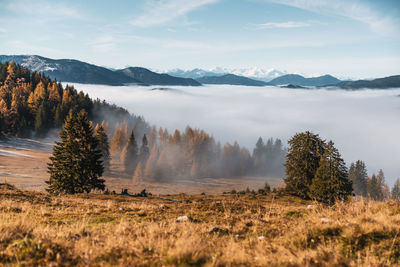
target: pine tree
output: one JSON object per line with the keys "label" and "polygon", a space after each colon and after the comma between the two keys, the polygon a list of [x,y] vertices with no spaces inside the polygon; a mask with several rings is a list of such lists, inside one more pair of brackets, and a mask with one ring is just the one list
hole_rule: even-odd
{"label": "pine tree", "polygon": [[366,166],[364,162],[360,160],[357,160],[356,163],[352,163],[349,170],[349,179],[352,181],[355,195],[360,195],[366,197],[367,195],[367,180],[368,178]]}
{"label": "pine tree", "polygon": [[149,157],[150,152],[149,151],[147,138],[145,134],[144,133],[142,140],[142,144],[139,151],[139,159],[142,164],[142,166],[146,166],[145,165]]}
{"label": "pine tree", "polygon": [[368,196],[374,200],[379,200],[380,194],[380,188],[378,180],[375,174],[373,174],[369,179],[368,177],[367,186],[367,190]]}
{"label": "pine tree", "polygon": [[98,142],[93,133],[93,129],[87,117],[87,114],[83,109],[77,116],[71,111],[66,119],[63,130],[60,131],[60,137],[61,141],[56,143],[53,149],[53,154],[50,158],[50,162],[48,165],[48,171],[50,174],[50,180],[45,182],[49,185],[47,191],[53,194],[66,193],[70,194],[88,192],[94,189],[104,190],[104,180],[99,178],[103,173],[103,168],[101,160],[102,155],[98,146]]}
{"label": "pine tree", "polygon": [[343,159],[338,151],[334,146],[333,142],[331,140],[325,147],[324,153],[320,160],[319,166],[313,179],[310,187],[309,196],[311,198],[330,204],[334,203],[336,199],[346,199],[352,192],[352,184],[348,177],[348,173]]}
{"label": "pine tree", "polygon": [[377,190],[376,188],[377,194],[377,200],[383,201],[385,198],[384,190],[385,180],[384,174],[381,168],[378,172],[377,179]]}
{"label": "pine tree", "polygon": [[400,180],[398,177],[395,182],[392,189],[391,194],[391,199],[400,201]]}
{"label": "pine tree", "polygon": [[134,132],[132,131],[127,143],[122,153],[121,158],[126,173],[132,175],[138,163],[138,148],[137,143],[135,139]]}
{"label": "pine tree", "polygon": [[96,134],[96,140],[97,138],[99,144],[99,148],[102,154],[102,158],[101,158],[105,172],[108,173],[110,169],[110,161],[111,157],[110,155],[109,146],[108,137],[102,125],[97,129]]}
{"label": "pine tree", "polygon": [[296,134],[289,142],[289,148],[285,165],[286,169],[286,176],[285,180],[286,186],[286,190],[290,193],[298,196],[302,198],[308,198],[309,187],[311,184],[319,165],[320,159],[323,154],[325,144],[318,135],[307,131],[307,132]]}
{"label": "pine tree", "polygon": [[36,114],[35,122],[35,126],[36,136],[40,136],[38,137],[44,136],[48,129],[48,113],[45,100],[43,101],[38,110]]}
{"label": "pine tree", "polygon": [[133,181],[136,183],[141,181],[143,177],[144,172],[142,167],[142,163],[140,162],[139,162],[135,170],[133,177]]}

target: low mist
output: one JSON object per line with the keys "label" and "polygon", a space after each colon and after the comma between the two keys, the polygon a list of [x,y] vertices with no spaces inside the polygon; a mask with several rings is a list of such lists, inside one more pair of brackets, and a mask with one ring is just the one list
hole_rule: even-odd
{"label": "low mist", "polygon": [[184,130],[187,125],[207,131],[222,143],[238,141],[240,145],[252,149],[260,136],[267,140],[270,136],[282,139],[285,145],[288,139],[297,132],[310,130],[328,140],[333,140],[348,165],[352,162],[360,159],[366,162],[370,174],[375,173],[381,168],[385,172],[386,180],[391,186],[400,173],[400,89],[380,90],[366,90],[352,91],[319,89],[315,90],[291,89],[275,87],[259,87],[216,85],[208,85],[200,87],[189,87],[171,86],[165,87],[155,86],[149,87],[127,86],[120,87],[82,84],[74,84],[75,88],[88,93],[90,97],[104,99],[112,103],[120,105],[136,115],[142,115],[151,124],[167,128],[171,132],[176,129]]}

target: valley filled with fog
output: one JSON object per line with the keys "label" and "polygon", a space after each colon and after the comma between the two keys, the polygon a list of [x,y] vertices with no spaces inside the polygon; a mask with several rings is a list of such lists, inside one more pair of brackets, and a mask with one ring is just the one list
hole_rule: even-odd
{"label": "valley filled with fog", "polygon": [[257,87],[218,85],[207,85],[199,87],[161,86],[142,87],[136,86],[110,86],[79,84],[74,84],[75,88],[88,93],[90,97],[103,99],[121,106],[138,115],[142,115],[150,124],[165,127],[171,132],[175,129],[184,130],[187,125],[206,130],[222,143],[236,141],[252,150],[259,136],[265,139],[271,137],[281,138],[285,145],[288,139],[297,132],[309,130],[319,134],[324,139],[333,140],[348,165],[352,162],[360,159],[366,162],[370,175],[382,168],[385,173],[387,182],[392,185],[395,179],[400,176],[400,89],[380,90],[363,90],[353,91],[320,89],[316,90],[298,89],[289,89],[277,87]]}

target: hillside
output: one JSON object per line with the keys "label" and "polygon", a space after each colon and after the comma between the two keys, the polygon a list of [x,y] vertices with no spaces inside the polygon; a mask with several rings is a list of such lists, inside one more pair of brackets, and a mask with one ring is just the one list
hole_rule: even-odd
{"label": "hillside", "polygon": [[142,82],[117,72],[112,71],[106,68],[76,60],[68,59],[62,59],[56,60],[34,55],[30,56],[26,55],[10,56],[1,55],[0,58],[0,63],[10,62],[13,61],[18,64],[33,71],[41,72],[53,79],[57,79],[58,81],[75,83],[94,84],[117,85],[132,84],[142,84]]}
{"label": "hillside", "polygon": [[331,207],[278,194],[263,195],[250,193],[215,195],[176,195],[140,197],[117,195],[89,194],[62,196],[52,196],[42,193],[22,191],[6,184],[0,184],[0,252],[0,264],[10,265],[45,266],[54,265],[83,266],[232,266],[397,266],[400,259],[399,221],[400,217],[400,205],[395,202],[382,203],[359,201],[337,204]]}
{"label": "hillside", "polygon": [[199,82],[205,84],[223,84],[234,85],[255,86],[263,86],[268,85],[268,83],[261,81],[256,80],[241,76],[239,76],[232,74],[224,74],[226,75],[218,76],[207,76],[196,79]]}
{"label": "hillside", "polygon": [[333,85],[338,83],[342,81],[330,75],[326,75],[318,77],[306,78],[300,75],[294,74],[287,74],[274,79],[269,82],[269,84],[274,85],[282,85],[289,84],[301,86],[318,86]]}
{"label": "hillside", "polygon": [[391,76],[383,78],[380,78],[372,80],[367,80],[347,81],[341,82],[335,85],[336,86],[345,89],[358,89],[367,88],[380,89],[395,88],[399,88],[400,86],[400,75],[395,75],[397,76]]}
{"label": "hillside", "polygon": [[160,74],[149,70],[145,68],[137,67],[130,67],[121,70],[117,70],[116,73],[129,77],[136,80],[139,80],[145,83],[153,85],[169,85],[192,86],[201,86],[200,83],[190,78],[184,78],[174,77],[170,75],[166,74]]}

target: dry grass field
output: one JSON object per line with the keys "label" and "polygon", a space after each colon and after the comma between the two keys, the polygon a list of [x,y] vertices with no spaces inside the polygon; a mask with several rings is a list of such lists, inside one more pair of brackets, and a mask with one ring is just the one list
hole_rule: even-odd
{"label": "dry grass field", "polygon": [[38,266],[178,266],[399,266],[400,254],[400,202],[378,202],[359,200],[328,206],[278,194],[262,195],[256,194],[180,195],[140,197],[96,194],[68,196],[52,196],[43,193],[19,190],[3,183],[0,190],[0,263],[4,265]]}
{"label": "dry grass field", "polygon": [[[183,179],[161,183],[157,182],[135,181],[130,177],[123,173],[121,165],[118,159],[113,159],[111,167],[112,169],[111,174],[103,177],[106,181],[106,185],[110,192],[114,190],[119,193],[124,188],[133,193],[137,193],[145,188],[149,191],[158,194],[174,194],[178,193],[197,194],[204,192],[211,194],[217,194],[234,189],[239,190],[243,190],[248,187],[255,190],[262,187],[267,180],[272,187],[276,187],[282,182],[282,178],[266,177],[221,178]],[[8,141],[0,140],[0,183],[10,183],[21,189],[30,190],[34,190],[44,192],[47,186],[45,182],[49,177],[47,170],[47,164],[50,154],[52,148],[51,144],[28,139],[10,138]]]}

